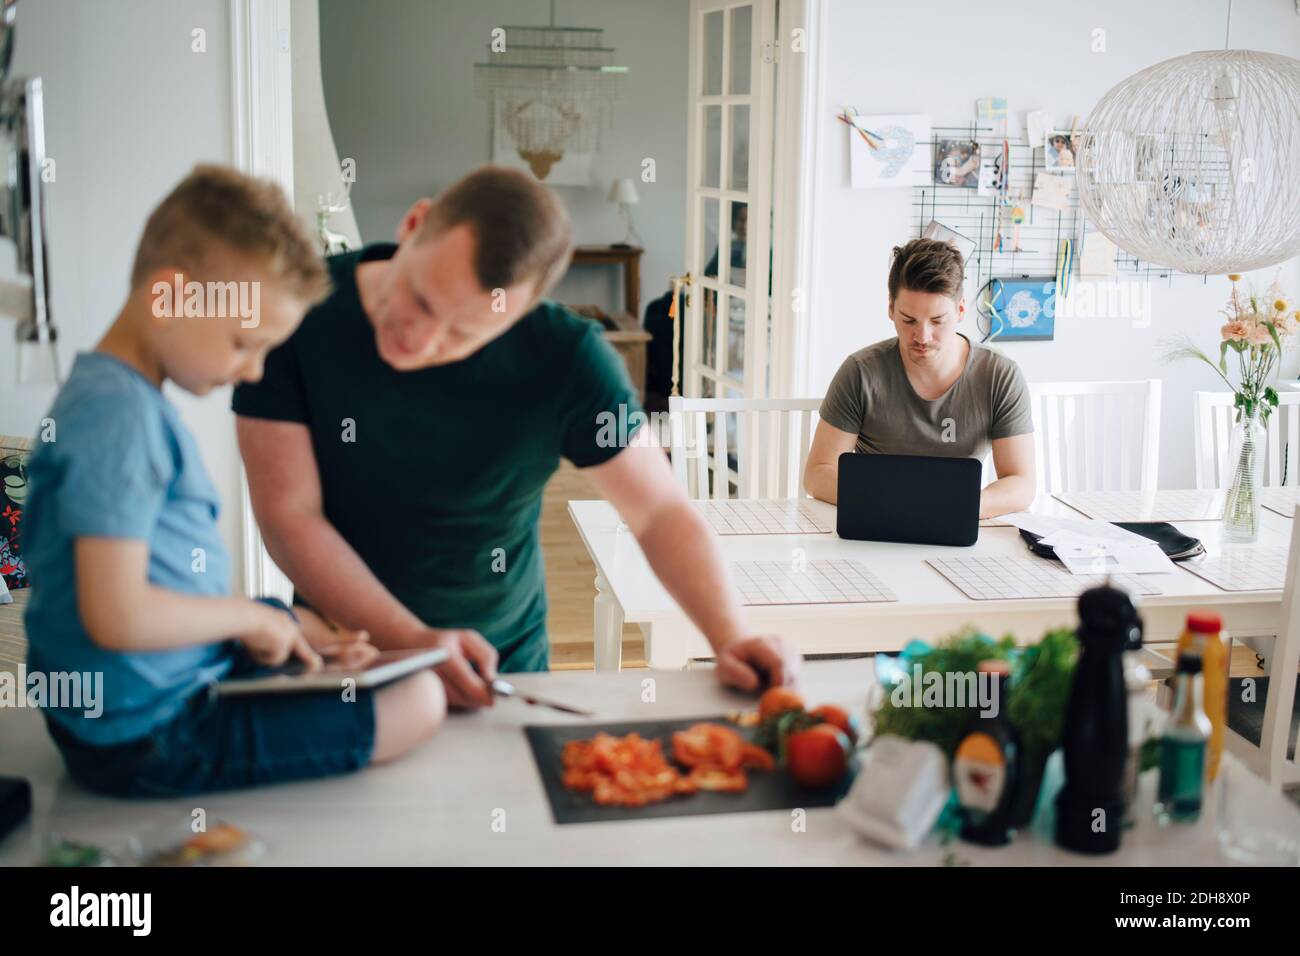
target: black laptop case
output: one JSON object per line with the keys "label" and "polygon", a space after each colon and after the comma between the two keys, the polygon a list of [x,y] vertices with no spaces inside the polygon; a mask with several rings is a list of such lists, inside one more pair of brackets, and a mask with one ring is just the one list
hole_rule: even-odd
{"label": "black laptop case", "polygon": [[[1129,531],[1154,541],[1166,556],[1175,561],[1186,560],[1204,554],[1205,550],[1200,540],[1184,534],[1171,524],[1166,522],[1112,522],[1115,526]],[[1020,528],[1020,535],[1034,554],[1055,559],[1056,555],[1052,547],[1039,544],[1041,536]]]}

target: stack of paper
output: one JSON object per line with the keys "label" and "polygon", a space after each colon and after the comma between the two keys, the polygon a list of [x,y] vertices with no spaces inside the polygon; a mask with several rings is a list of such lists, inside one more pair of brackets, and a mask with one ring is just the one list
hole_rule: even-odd
{"label": "stack of paper", "polygon": [[1059,518],[1023,512],[1002,516],[1006,523],[1041,536],[1040,544],[1051,547],[1071,574],[1123,573],[1128,574],[1173,572],[1175,566],[1154,541],[1104,521]]}

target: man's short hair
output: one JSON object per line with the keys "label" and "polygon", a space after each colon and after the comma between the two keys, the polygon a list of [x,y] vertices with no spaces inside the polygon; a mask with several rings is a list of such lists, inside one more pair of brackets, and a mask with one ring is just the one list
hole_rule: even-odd
{"label": "man's short hair", "polygon": [[918,238],[893,248],[893,258],[888,278],[889,302],[894,302],[900,290],[905,289],[919,292],[943,294],[957,301],[963,295],[964,265],[962,254],[953,244],[938,239]]}
{"label": "man's short hair", "polygon": [[544,296],[565,274],[574,248],[569,216],[558,196],[528,173],[502,166],[485,165],[468,174],[436,196],[417,238],[422,241],[461,224],[469,224],[475,238],[474,271],[482,289],[508,288],[522,281],[535,280],[535,297]]}
{"label": "man's short hair", "polygon": [[160,203],[149,216],[136,251],[131,280],[133,289],[160,268],[177,267],[204,278],[215,266],[214,259],[223,255],[253,260],[303,301],[314,304],[328,294],[329,278],[320,253],[297,218],[282,189],[271,180],[255,178],[228,167],[212,164],[198,164]]}

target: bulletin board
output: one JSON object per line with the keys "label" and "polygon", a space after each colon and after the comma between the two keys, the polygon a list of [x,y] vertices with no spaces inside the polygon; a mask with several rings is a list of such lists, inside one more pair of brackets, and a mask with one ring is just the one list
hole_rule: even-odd
{"label": "bulletin board", "polygon": [[[1073,247],[1072,275],[1079,276],[1078,265],[1086,234],[1094,230],[1080,207],[1073,172],[1048,172],[1045,151],[1021,139],[1007,139],[1008,167],[1007,199],[1023,208],[1023,221],[1013,226],[1002,215],[1002,198],[997,195],[980,195],[977,188],[932,182],[912,187],[911,235],[920,237],[931,220],[939,222],[967,240],[966,277],[970,289],[979,290],[992,278],[1056,275],[1063,240],[1070,239]],[[959,126],[933,126],[929,142],[923,144],[933,158],[942,141],[968,141],[978,143],[985,160],[1003,150],[1003,140],[996,137],[994,128],[973,122]],[[1142,261],[1118,247],[1114,252],[1115,275],[1109,281],[1144,281],[1192,278],[1207,282],[1206,276],[1192,276]],[[1057,210],[1033,205],[1034,183],[1040,174],[1057,177],[1069,182],[1068,208]],[[997,242],[1000,224],[1002,243]]]}

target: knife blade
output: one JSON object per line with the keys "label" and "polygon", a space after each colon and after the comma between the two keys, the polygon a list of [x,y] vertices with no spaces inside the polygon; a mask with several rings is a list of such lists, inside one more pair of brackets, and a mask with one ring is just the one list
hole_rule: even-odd
{"label": "knife blade", "polygon": [[493,691],[501,696],[511,698],[517,698],[530,705],[547,707],[562,712],[579,716],[590,717],[595,716],[594,712],[571,705],[563,703],[521,690],[503,679],[497,678],[491,684]]}

